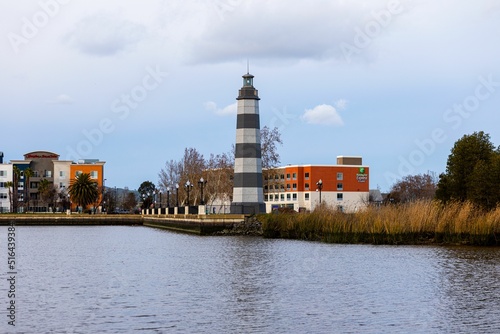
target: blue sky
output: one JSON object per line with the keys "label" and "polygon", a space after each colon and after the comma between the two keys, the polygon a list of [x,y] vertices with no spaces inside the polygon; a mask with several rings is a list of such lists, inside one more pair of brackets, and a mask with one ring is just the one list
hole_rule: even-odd
{"label": "blue sky", "polygon": [[180,160],[185,147],[194,147],[207,157],[212,153],[229,152],[235,139],[235,100],[249,61],[255,87],[260,91],[261,126],[279,127],[284,143],[279,149],[282,164],[335,164],[337,155],[363,156],[363,162],[371,168],[370,187],[388,190],[395,180],[409,174],[444,171],[448,154],[455,141],[465,134],[482,130],[490,134],[494,144],[500,145],[500,42],[500,2],[493,0],[332,1],[320,0],[294,2],[279,0],[174,0],[116,1],[39,0],[2,3],[0,13],[0,87],[1,91],[0,146],[6,160],[21,159],[24,153],[37,150],[59,152],[61,159],[96,158],[106,161],[106,185],[136,189],[145,179],[157,183],[160,170],[169,159]]}

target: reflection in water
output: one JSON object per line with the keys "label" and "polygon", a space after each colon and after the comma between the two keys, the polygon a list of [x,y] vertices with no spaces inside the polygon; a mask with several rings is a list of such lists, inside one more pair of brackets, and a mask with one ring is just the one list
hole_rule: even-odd
{"label": "reflection in water", "polygon": [[[19,333],[127,333],[140,331],[146,333],[305,333],[343,333],[418,332],[422,333],[465,332],[500,333],[500,249],[460,247],[403,247],[324,244],[298,241],[235,237],[198,237],[142,227],[111,227],[17,227],[19,264],[17,329]],[[0,244],[5,244],[6,228],[0,226]],[[0,320],[0,333],[8,332],[7,322]],[[7,295],[3,276],[0,295]]]}

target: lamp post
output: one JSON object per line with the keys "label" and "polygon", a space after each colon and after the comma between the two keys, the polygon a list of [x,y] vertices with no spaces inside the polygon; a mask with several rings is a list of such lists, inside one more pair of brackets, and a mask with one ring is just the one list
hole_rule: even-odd
{"label": "lamp post", "polygon": [[161,210],[162,206],[162,193],[163,192],[159,191],[159,207]]}
{"label": "lamp post", "polygon": [[322,200],[321,199],[321,194],[323,185],[323,181],[320,179],[316,184],[317,186],[318,191],[319,189],[319,202],[321,205]]}
{"label": "lamp post", "polygon": [[201,195],[200,204],[203,205],[204,205],[204,198],[203,193],[204,185],[205,185],[207,181],[206,181],[202,176],[198,182],[199,187],[200,186],[201,191]]}
{"label": "lamp post", "polygon": [[179,205],[179,184],[177,183],[175,184],[176,192],[176,207],[180,206]]}
{"label": "lamp post", "polygon": [[190,190],[192,189],[193,185],[193,184],[188,180],[185,185],[185,186],[187,193],[187,206],[191,205],[190,204]]}
{"label": "lamp post", "polygon": [[167,192],[167,208],[171,207],[170,206],[170,187],[168,187],[166,188]]}

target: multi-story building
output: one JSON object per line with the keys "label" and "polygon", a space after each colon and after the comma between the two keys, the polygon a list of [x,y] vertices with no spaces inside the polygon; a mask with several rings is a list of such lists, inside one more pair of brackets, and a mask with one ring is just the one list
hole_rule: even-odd
{"label": "multi-story building", "polygon": [[[65,160],[59,160],[59,155],[55,153],[46,151],[34,151],[24,155],[24,160],[11,160],[10,163],[3,163],[3,154],[0,160],[0,212],[11,211],[12,203],[9,196],[15,193],[17,196],[16,204],[18,212],[28,211],[41,212],[63,210],[69,204],[68,189],[70,185],[80,173],[88,173],[97,184],[101,196],[99,197],[98,204],[101,201],[104,178],[104,162],[96,159],[80,160],[76,162]],[[53,195],[48,198],[42,198],[39,191],[40,182],[48,181],[53,190]],[[9,190],[6,186],[7,182],[13,182],[16,180],[17,184]]]}
{"label": "multi-story building", "polygon": [[12,182],[12,164],[3,163],[3,152],[0,152],[0,213],[10,212],[10,190],[8,186],[8,182]]}
{"label": "multi-story building", "polygon": [[281,207],[289,208],[298,211],[308,211],[312,210],[321,203],[327,204],[345,212],[354,212],[367,206],[369,199],[369,167],[362,164],[362,157],[350,157],[338,156],[336,165],[292,165],[264,171],[264,200],[266,204],[266,213]]}

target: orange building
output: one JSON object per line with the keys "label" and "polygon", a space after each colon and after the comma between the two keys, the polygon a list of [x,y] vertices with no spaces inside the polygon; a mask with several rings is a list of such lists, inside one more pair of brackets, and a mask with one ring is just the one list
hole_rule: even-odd
{"label": "orange building", "polygon": [[[99,190],[99,198],[97,202],[98,206],[97,208],[100,212],[101,203],[103,194],[104,178],[104,166],[105,162],[94,159],[88,159],[84,160],[80,160],[76,163],[71,163],[69,166],[69,184],[72,184],[78,175],[85,173],[90,174],[91,179],[96,182]],[[72,210],[76,210],[76,203],[71,203]]]}
{"label": "orange building", "polygon": [[264,181],[264,200],[266,204],[266,211],[269,212],[280,207],[292,208],[296,211],[307,211],[312,210],[321,202],[335,207],[344,212],[353,212],[366,207],[369,197],[369,167],[362,164],[362,157],[348,157],[338,156],[336,165],[291,165],[267,171]]}

